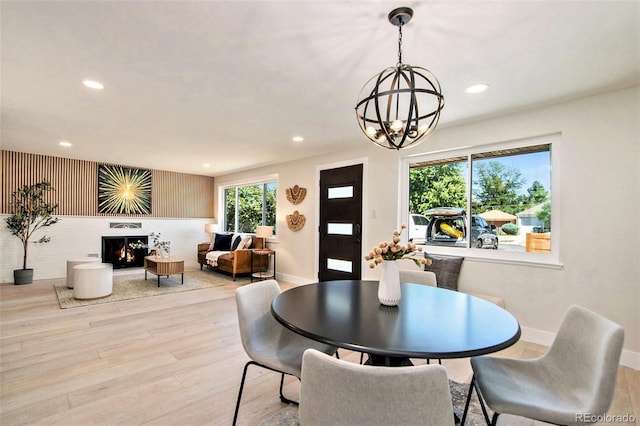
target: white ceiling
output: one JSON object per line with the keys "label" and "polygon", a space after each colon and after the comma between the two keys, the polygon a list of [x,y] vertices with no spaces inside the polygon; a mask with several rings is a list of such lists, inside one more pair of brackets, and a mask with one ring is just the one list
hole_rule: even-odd
{"label": "white ceiling", "polygon": [[[355,119],[354,108],[361,87],[369,78],[397,62],[397,28],[387,22],[387,12],[400,5],[414,8],[414,19],[403,29],[403,62],[430,69],[440,80],[446,100],[440,127],[637,85],[640,80],[640,1],[511,1],[425,2],[303,1],[77,2],[1,2],[1,145],[4,149],[212,176],[366,144]],[[464,88],[479,82],[490,83],[490,90],[480,95],[465,95]],[[98,92],[85,88],[81,83],[86,77],[104,82],[105,90]],[[304,143],[291,142],[293,135],[304,135]],[[61,139],[74,144],[68,149],[57,145]]]}

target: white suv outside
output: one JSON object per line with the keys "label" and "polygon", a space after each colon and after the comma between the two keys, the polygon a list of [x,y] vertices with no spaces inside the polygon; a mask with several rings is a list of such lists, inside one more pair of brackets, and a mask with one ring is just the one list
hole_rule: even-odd
{"label": "white suv outside", "polygon": [[419,214],[410,214],[408,228],[408,235],[409,241],[418,244],[425,244],[426,240],[426,233],[429,222],[429,220],[426,216]]}

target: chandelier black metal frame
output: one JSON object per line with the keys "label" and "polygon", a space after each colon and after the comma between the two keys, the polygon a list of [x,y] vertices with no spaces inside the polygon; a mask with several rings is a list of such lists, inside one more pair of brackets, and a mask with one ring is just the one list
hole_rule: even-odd
{"label": "chandelier black metal frame", "polygon": [[369,140],[384,148],[397,150],[417,145],[431,135],[438,123],[444,104],[444,97],[438,80],[428,69],[402,64],[402,27],[410,21],[413,15],[413,9],[406,7],[401,7],[389,12],[388,21],[398,27],[398,62],[395,67],[389,67],[373,77],[364,85],[360,93],[356,107],[356,116],[360,127]]}

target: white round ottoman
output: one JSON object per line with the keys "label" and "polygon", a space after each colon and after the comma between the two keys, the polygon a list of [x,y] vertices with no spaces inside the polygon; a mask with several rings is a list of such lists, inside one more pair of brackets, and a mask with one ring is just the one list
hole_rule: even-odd
{"label": "white round ottoman", "polygon": [[72,289],[74,286],[74,267],[81,264],[88,263],[97,262],[101,262],[101,259],[97,257],[76,257],[78,258],[67,259],[67,288]]}
{"label": "white round ottoman", "polygon": [[112,293],[113,281],[113,265],[108,263],[94,263],[81,264],[74,267],[74,282],[73,293],[75,299],[94,299],[108,296]]}

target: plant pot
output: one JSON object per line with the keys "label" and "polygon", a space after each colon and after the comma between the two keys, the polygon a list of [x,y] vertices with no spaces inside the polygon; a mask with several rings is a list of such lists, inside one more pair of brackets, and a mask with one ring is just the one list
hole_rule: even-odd
{"label": "plant pot", "polygon": [[14,270],[14,284],[16,285],[31,284],[33,281],[33,269],[29,268],[30,269],[22,269]]}

